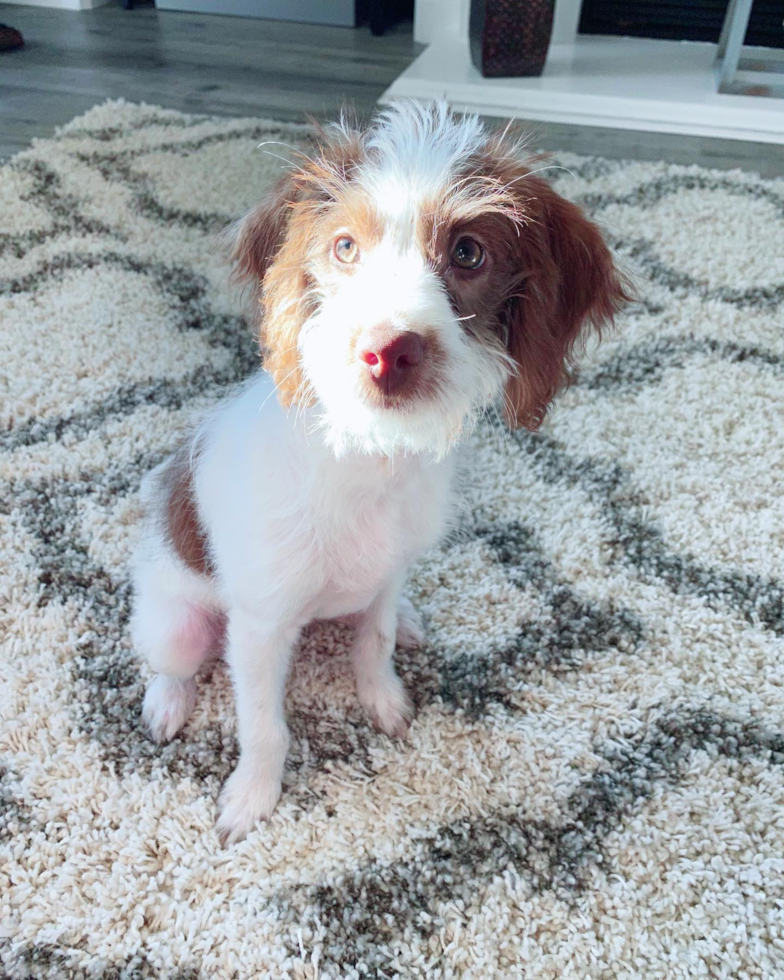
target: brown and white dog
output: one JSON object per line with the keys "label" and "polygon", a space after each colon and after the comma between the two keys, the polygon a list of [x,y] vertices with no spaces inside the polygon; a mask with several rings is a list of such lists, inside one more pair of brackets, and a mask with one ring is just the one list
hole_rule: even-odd
{"label": "brown and white dog", "polygon": [[181,451],[146,477],[142,492],[150,518],[135,564],[134,641],[157,674],[147,691],[142,712],[154,738],[171,738],[195,705],[197,671],[225,629],[225,653],[234,681],[241,756],[221,795],[218,828],[224,840],[235,840],[272,812],[278,800],[289,739],[282,704],[290,657],[302,628],[313,619],[352,615],[357,625],[352,656],[359,700],[377,727],[392,737],[405,734],[411,718],[410,702],[392,664],[394,644],[420,641],[419,619],[400,593],[410,564],[444,534],[452,509],[451,478],[455,447],[487,407],[502,397],[509,425],[536,428],[563,383],[576,342],[611,320],[628,296],[596,225],[529,169],[516,140],[488,132],[477,117],[455,117],[444,104],[405,102],[383,110],[365,132],[344,120],[317,134],[315,148],[239,226],[234,251],[239,277],[259,290],[264,368],[202,421]]}

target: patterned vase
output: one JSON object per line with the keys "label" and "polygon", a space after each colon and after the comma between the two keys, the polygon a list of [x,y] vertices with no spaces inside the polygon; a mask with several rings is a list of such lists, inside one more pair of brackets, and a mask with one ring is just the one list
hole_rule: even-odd
{"label": "patterned vase", "polygon": [[484,77],[536,76],[541,75],[545,62],[552,28],[555,0],[471,0],[470,23],[470,43],[473,62]]}

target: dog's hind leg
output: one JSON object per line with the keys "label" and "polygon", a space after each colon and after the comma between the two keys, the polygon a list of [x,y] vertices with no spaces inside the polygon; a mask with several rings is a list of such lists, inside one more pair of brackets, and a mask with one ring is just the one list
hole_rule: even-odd
{"label": "dog's hind leg", "polygon": [[195,675],[207,658],[219,648],[224,629],[222,614],[177,596],[143,591],[138,591],[132,625],[133,645],[156,672],[146,691],[142,711],[143,719],[155,741],[164,741],[172,738],[187,720],[195,705],[197,689]]}

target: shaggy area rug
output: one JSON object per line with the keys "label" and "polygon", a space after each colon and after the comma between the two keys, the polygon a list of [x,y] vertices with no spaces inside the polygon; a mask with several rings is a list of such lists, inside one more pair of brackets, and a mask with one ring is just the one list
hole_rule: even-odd
{"label": "shaggy area rug", "polygon": [[311,628],[296,659],[287,701],[294,742],[282,799],[273,819],[236,846],[221,850],[213,829],[217,791],[237,759],[231,692],[221,664],[202,685],[197,710],[181,736],[161,750],[147,739],[138,720],[145,676],[129,645],[127,561],[137,528],[139,478],[174,446],[186,422],[255,366],[258,348],[213,242],[212,231],[258,198],[284,164],[256,148],[262,140],[299,141],[303,128],[255,120],[212,120],[114,102],[95,109],[0,169],[0,291],[2,634],[0,833],[0,948],[7,977],[195,978],[663,978],[784,976],[784,694],[781,478],[784,471],[784,182],[673,165],[562,157],[552,176],[561,192],[585,204],[642,283],[642,302],[625,314],[615,336],[594,351],[540,433],[507,433],[489,417],[463,451],[464,529],[414,569],[408,590],[429,623],[427,648],[397,658],[419,710],[407,743],[396,743],[373,732],[357,706],[346,662],[346,628],[324,623]]}

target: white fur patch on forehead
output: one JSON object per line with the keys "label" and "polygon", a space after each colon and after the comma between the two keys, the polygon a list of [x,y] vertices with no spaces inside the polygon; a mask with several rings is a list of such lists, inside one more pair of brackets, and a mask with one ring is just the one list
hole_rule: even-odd
{"label": "white fur patch on forehead", "polygon": [[485,127],[476,115],[456,117],[443,99],[422,104],[411,100],[402,100],[382,110],[366,139],[367,159],[359,169],[358,179],[385,213],[399,215],[415,208],[420,202],[436,200],[455,173],[469,157],[481,149],[488,137]]}

